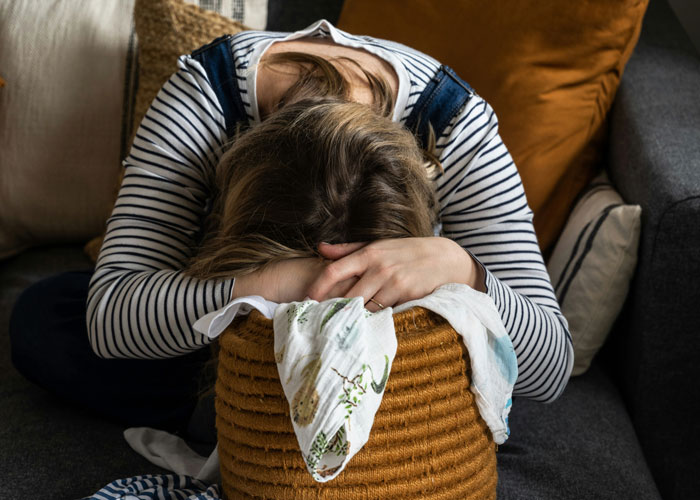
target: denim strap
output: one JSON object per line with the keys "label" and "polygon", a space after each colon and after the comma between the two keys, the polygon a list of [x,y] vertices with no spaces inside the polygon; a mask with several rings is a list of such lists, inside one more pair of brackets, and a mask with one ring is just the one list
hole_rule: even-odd
{"label": "denim strap", "polygon": [[423,148],[427,150],[429,133],[428,123],[432,124],[436,138],[440,136],[453,118],[475,93],[471,86],[463,80],[448,66],[442,65],[423,91],[406,121],[405,126],[415,134]]}
{"label": "denim strap", "polygon": [[192,57],[202,65],[221,106],[225,120],[226,132],[229,139],[233,138],[236,132],[236,126],[239,122],[242,128],[249,126],[248,117],[241,99],[233,57],[230,44],[231,35],[224,35],[196,50],[192,53]]}

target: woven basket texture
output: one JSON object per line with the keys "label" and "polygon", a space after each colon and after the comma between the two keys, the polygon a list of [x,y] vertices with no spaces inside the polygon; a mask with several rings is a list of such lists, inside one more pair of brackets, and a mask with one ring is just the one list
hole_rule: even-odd
{"label": "woven basket texture", "polygon": [[445,319],[423,308],[418,307],[394,315],[398,348],[380,407],[376,415],[369,440],[335,479],[325,483],[315,482],[307,470],[290,419],[289,407],[280,382],[273,351],[274,337],[272,322],[256,311],[235,321],[221,336],[216,390],[216,420],[224,497],[228,499],[325,499],[330,500],[423,499],[458,500],[495,499],[497,478],[495,445],[488,427],[481,417],[470,389],[468,356],[458,335]]}

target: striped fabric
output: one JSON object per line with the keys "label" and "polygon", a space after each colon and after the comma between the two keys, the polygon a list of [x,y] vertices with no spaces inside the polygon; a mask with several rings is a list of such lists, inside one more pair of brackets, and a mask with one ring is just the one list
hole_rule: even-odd
{"label": "striped fabric", "polygon": [[81,500],[218,500],[222,498],[219,484],[210,485],[189,476],[170,474],[161,475],[142,475],[113,481],[92,495]]}
{"label": "striped fabric", "polygon": [[[90,286],[87,320],[91,344],[98,355],[108,358],[163,358],[187,353],[204,345],[207,339],[194,333],[192,326],[196,319],[228,303],[235,280],[199,280],[183,276],[181,269],[191,250],[209,194],[206,180],[222,154],[225,139],[223,114],[201,66],[188,56],[182,56],[177,71],[160,92],[139,128],[131,153],[125,160],[125,175]],[[544,266],[519,174],[499,135],[497,118],[491,106],[475,94],[437,140],[437,152],[445,171],[436,179],[443,233],[472,253],[485,266],[487,293],[495,303],[515,347],[520,372],[514,394],[546,402],[556,399],[565,387],[573,361],[571,339]],[[288,37],[331,37],[336,43],[367,49],[390,62],[399,76],[399,93],[393,119],[404,123],[424,88],[440,64],[427,55],[393,42],[350,35],[322,20],[296,34],[249,31],[234,36],[232,46],[243,101],[252,123],[260,122],[254,92],[255,64],[268,44]]]}

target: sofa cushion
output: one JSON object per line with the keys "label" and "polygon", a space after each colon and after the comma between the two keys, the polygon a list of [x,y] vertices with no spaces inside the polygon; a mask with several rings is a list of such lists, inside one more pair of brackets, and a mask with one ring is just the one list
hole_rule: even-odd
{"label": "sofa cushion", "polygon": [[510,417],[511,436],[497,453],[499,477],[498,498],[513,500],[531,500],[554,499],[564,500],[633,498],[637,500],[661,499],[649,470],[620,395],[605,373],[595,363],[585,375],[571,379],[562,396],[551,404],[544,404],[515,397]]}
{"label": "sofa cushion", "polygon": [[346,0],[338,24],[340,28],[355,34],[365,34],[401,42],[423,51],[450,66],[493,106],[500,120],[500,132],[519,169],[530,205],[535,214],[534,224],[542,247],[546,249],[554,242],[565,221],[575,196],[591,179],[603,150],[605,135],[605,120],[625,65],[637,40],[648,0],[595,0],[584,2],[550,2],[513,0],[428,2],[417,0]]}
{"label": "sofa cushion", "polygon": [[121,115],[125,68],[125,54],[129,40],[133,0],[50,2],[22,2],[0,0],[0,56],[2,76],[7,82],[0,95],[0,260],[31,246],[48,242],[84,240],[100,231],[111,208],[119,160]]}
{"label": "sofa cushion", "polygon": [[604,343],[613,324],[623,306],[636,265],[641,222],[641,209],[639,205],[626,205],[603,173],[594,179],[575,206],[548,262],[547,267],[561,310],[568,322],[573,343],[575,359],[572,376],[580,375],[588,369],[593,358]]}
{"label": "sofa cushion", "polygon": [[[141,108],[133,110],[138,64],[136,56],[137,39],[133,30],[133,0],[107,0],[98,3],[85,0],[66,2],[19,2],[0,0],[0,56],[2,76],[6,83],[0,94],[0,165],[0,259],[16,254],[25,248],[48,243],[83,242],[102,232],[113,205],[118,185],[121,159],[125,156],[133,127],[134,113],[143,115]],[[267,0],[225,1],[192,0],[251,21],[259,28],[264,27],[267,15]],[[198,9],[194,4],[179,10],[161,21],[175,25],[185,22],[184,11]],[[147,107],[156,92],[151,95],[140,93]],[[167,37],[160,41],[164,51],[168,49]],[[200,36],[202,29],[193,29],[191,36]],[[153,2],[153,13],[164,2]]]}

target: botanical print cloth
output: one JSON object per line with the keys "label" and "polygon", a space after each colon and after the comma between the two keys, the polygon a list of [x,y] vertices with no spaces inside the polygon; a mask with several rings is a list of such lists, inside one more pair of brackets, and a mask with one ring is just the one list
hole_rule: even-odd
{"label": "botanical print cloth", "polygon": [[328,300],[320,303],[310,300],[277,306],[274,317],[274,332],[275,356],[283,388],[290,405],[292,424],[308,469],[316,481],[325,482],[337,476],[368,440],[374,417],[381,403],[383,393],[397,349],[397,341],[390,307],[373,314],[365,309],[363,297]]}

